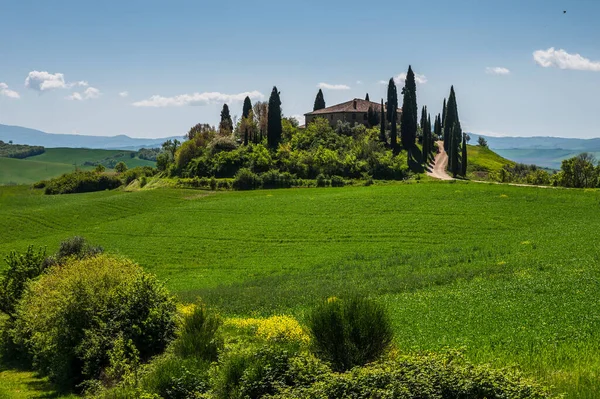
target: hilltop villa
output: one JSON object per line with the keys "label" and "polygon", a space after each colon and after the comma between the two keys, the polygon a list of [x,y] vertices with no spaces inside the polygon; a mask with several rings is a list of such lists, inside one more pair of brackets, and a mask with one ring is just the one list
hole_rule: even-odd
{"label": "hilltop villa", "polygon": [[[331,126],[335,127],[339,121],[348,122],[351,124],[357,123],[367,125],[367,114],[369,107],[373,107],[374,112],[381,113],[381,104],[378,103],[356,98],[353,100],[325,108],[305,114],[305,124],[306,126],[318,117],[324,118],[328,120]],[[397,121],[400,121],[401,109],[397,109],[398,117]]]}

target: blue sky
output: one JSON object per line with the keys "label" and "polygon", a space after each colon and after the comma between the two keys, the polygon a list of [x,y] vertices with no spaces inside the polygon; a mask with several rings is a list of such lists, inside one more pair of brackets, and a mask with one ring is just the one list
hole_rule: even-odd
{"label": "blue sky", "polygon": [[438,113],[452,83],[456,89],[460,115],[464,130],[497,135],[584,137],[600,136],[600,10],[600,0],[457,1],[443,0],[386,1],[226,1],[60,1],[0,0],[0,123],[25,126],[50,132],[104,135],[126,134],[135,137],[163,137],[184,134],[195,122],[217,123],[223,100],[229,104],[233,115],[240,115],[244,93],[266,100],[274,84],[280,91],[286,117],[311,111],[318,84],[323,83],[328,106],[370,93],[371,100],[378,101],[387,93],[381,82],[405,72],[410,63],[423,80],[418,86],[418,104],[427,105],[431,113]]}

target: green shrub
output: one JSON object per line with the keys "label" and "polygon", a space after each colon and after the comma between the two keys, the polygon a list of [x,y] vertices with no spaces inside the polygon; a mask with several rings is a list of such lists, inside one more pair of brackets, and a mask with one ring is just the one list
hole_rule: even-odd
{"label": "green shrub", "polygon": [[359,366],[375,360],[382,355],[392,342],[393,336],[391,324],[382,306],[368,299],[356,296],[352,296],[343,300],[331,298],[313,310],[309,318],[308,326],[313,339],[313,343],[316,354],[325,360],[331,363],[333,369],[339,371],[348,370],[355,366]]}
{"label": "green shrub", "polygon": [[144,177],[150,177],[154,175],[155,171],[153,168],[146,166],[142,167],[138,167],[127,170],[121,174],[121,179],[123,180],[124,184],[128,185],[135,180]]}
{"label": "green shrub", "polygon": [[331,186],[334,187],[343,187],[345,184],[344,179],[340,176],[333,176],[331,179]]}
{"label": "green shrub", "polygon": [[103,253],[103,248],[99,246],[93,246],[87,242],[86,238],[79,236],[74,236],[61,242],[58,250],[55,256],[55,260],[59,263],[69,258],[74,257],[78,259],[82,259],[88,257],[95,256]]}
{"label": "green shrub", "polygon": [[202,360],[193,358],[183,359],[169,355],[164,355],[153,360],[148,366],[144,367],[142,371],[143,375],[139,384],[145,392],[152,394],[157,394],[160,398],[179,399],[197,398],[199,394],[206,392],[209,388],[209,379],[208,372],[210,363]]}
{"label": "green shrub", "polygon": [[217,181],[213,176],[210,180],[209,185],[210,185],[210,189],[214,191],[215,190],[217,189]]}
{"label": "green shrub", "polygon": [[197,305],[191,314],[185,317],[179,335],[172,345],[174,354],[182,358],[194,357],[211,361],[216,361],[219,348],[221,348],[223,344],[221,337],[216,333],[222,323],[220,318],[213,314],[209,313],[203,305]]}
{"label": "green shrub", "polygon": [[46,183],[45,194],[51,195],[60,194],[82,193],[87,192],[102,191],[108,189],[115,189],[122,185],[121,181],[117,176],[102,174],[98,174],[94,172],[89,172],[78,171],[65,174],[57,178],[52,179]]}
{"label": "green shrub", "polygon": [[264,173],[260,176],[262,184],[262,188],[268,189],[281,188],[288,188],[292,187],[295,183],[295,176],[287,172],[280,173],[278,170],[271,170]]}
{"label": "green shrub", "polygon": [[316,179],[316,180],[317,187],[325,187],[329,185],[330,183],[325,177],[323,174],[319,174]]}
{"label": "green shrub", "polygon": [[117,163],[114,168],[117,173],[123,173],[127,171],[127,165],[122,161],[121,161]]}
{"label": "green shrub", "polygon": [[48,182],[45,180],[41,180],[43,181],[39,181],[33,184],[33,188],[38,189],[40,189],[45,188]]}
{"label": "green shrub", "polygon": [[254,173],[247,168],[243,168],[238,171],[235,176],[233,182],[233,188],[236,190],[250,190],[258,188],[260,185],[260,178]]}
{"label": "green shrub", "polygon": [[72,388],[87,380],[99,378],[104,369],[119,362],[115,357],[119,351],[115,349],[116,343],[122,340],[121,356],[130,363],[135,354],[138,358],[134,361],[146,361],[152,356],[162,352],[175,335],[175,305],[173,299],[162,285],[152,276],[147,274],[137,265],[128,260],[101,255],[80,260],[73,260],[63,265],[53,267],[39,279],[30,284],[17,309],[17,318],[13,332],[14,341],[23,345],[33,357],[36,369],[65,388]]}
{"label": "green shrub", "polygon": [[46,261],[46,252],[45,248],[40,248],[37,252],[31,244],[24,254],[20,254],[13,250],[5,259],[5,263],[9,266],[1,272],[0,279],[0,311],[6,314],[12,319],[14,319],[17,304],[22,297],[28,282],[33,279],[41,275],[48,265]]}
{"label": "green shrub", "polygon": [[533,382],[514,370],[496,370],[486,366],[474,366],[461,359],[445,355],[426,354],[415,356],[404,356],[397,359],[356,368],[347,373],[330,373],[319,376],[317,382],[308,387],[301,386],[282,387],[277,394],[270,397],[272,399],[296,399],[329,398],[343,399],[366,398],[431,399],[455,398],[522,399],[549,399],[554,397],[548,390]]}
{"label": "green shrub", "polygon": [[221,360],[217,369],[217,373],[213,378],[213,389],[216,397],[221,399],[246,398],[260,398],[275,394],[284,386],[300,386],[307,387],[316,381],[318,377],[330,371],[327,367],[310,355],[292,352],[284,347],[272,346],[264,346],[256,349],[236,350],[229,353]]}
{"label": "green shrub", "polygon": [[147,182],[147,178],[146,176],[142,176],[140,179],[140,187],[142,188],[146,186]]}

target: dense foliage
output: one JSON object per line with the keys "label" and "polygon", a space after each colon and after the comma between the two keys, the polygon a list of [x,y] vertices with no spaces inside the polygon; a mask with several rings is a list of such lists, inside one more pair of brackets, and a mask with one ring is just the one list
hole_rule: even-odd
{"label": "dense foliage", "polygon": [[100,255],[78,260],[72,260],[60,266],[54,266],[39,279],[30,284],[19,304],[15,323],[12,332],[13,339],[32,356],[35,368],[63,387],[73,388],[88,380],[101,378],[104,368],[118,367],[120,362],[128,363],[143,361],[163,351],[175,333],[175,306],[172,298],[154,277],[143,272],[141,268],[128,260]]}
{"label": "dense foliage", "polygon": [[156,161],[157,157],[160,153],[162,149],[156,148],[143,148],[139,150],[138,150],[136,154],[137,157],[141,159],[152,161]]}
{"label": "dense foliage", "polygon": [[331,364],[332,368],[337,371],[344,371],[349,370],[355,366],[361,366],[373,361],[382,355],[392,342],[393,334],[390,322],[383,308],[376,303],[362,297],[355,296],[344,299],[331,298],[313,310],[308,323],[316,353]]}
{"label": "dense foliage", "polygon": [[41,154],[45,152],[45,148],[41,146],[34,146],[14,144],[10,143],[6,143],[0,140],[0,157],[4,157],[21,159]]}
{"label": "dense foliage", "polygon": [[[262,143],[242,145],[226,137],[221,137],[214,134],[197,136],[183,143],[177,151],[169,173],[176,176],[205,178],[231,178],[236,176],[240,170],[246,169],[262,178],[267,183],[263,186],[284,187],[292,186],[288,182],[295,179],[314,179],[321,174],[329,178],[335,175],[346,178],[366,178],[397,180],[406,178],[409,174],[405,152],[396,156],[378,140],[379,128],[368,129],[360,124],[352,128],[349,124],[340,123],[334,130],[327,120],[318,118],[304,129],[300,129],[285,117],[282,121],[282,142],[274,152]],[[239,177],[250,177],[245,170]],[[274,173],[283,176],[274,178]]]}
{"label": "dense foliage", "polygon": [[150,167],[137,167],[129,170],[124,163],[120,162],[116,168],[118,174],[103,173],[103,169],[99,167],[94,171],[77,171],[65,174],[59,177],[51,179],[47,181],[42,181],[34,184],[34,188],[44,188],[47,195],[82,193],[107,190],[111,190],[130,183],[135,180],[153,176],[156,171]]}

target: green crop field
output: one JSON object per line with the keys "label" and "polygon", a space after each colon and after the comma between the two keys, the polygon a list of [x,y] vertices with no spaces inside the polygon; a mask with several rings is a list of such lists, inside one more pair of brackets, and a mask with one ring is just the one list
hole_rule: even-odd
{"label": "green crop field", "polygon": [[47,196],[26,187],[0,187],[0,256],[13,249],[24,250],[28,244],[43,245],[54,251],[61,240],[79,234],[109,251],[129,257],[158,275],[183,302],[199,297],[225,315],[267,315],[286,312],[302,319],[308,306],[321,299],[351,291],[364,292],[385,304],[392,315],[399,349],[409,351],[461,348],[469,359],[498,366],[514,365],[573,398],[600,398],[600,244],[597,239],[600,228],[600,192],[593,190],[570,190],[469,183],[415,182],[366,187],[219,192],[161,189],[127,192],[122,190],[75,195]]}
{"label": "green crop field", "polygon": [[123,161],[130,168],[141,166],[154,166],[155,162],[132,157],[133,151],[66,148],[49,148],[42,154],[24,159],[0,158],[0,185],[19,184],[31,184],[38,181],[58,176],[72,171],[76,168],[85,169],[93,169],[94,166],[85,165],[86,162],[98,162],[108,158],[115,159],[116,162]]}

